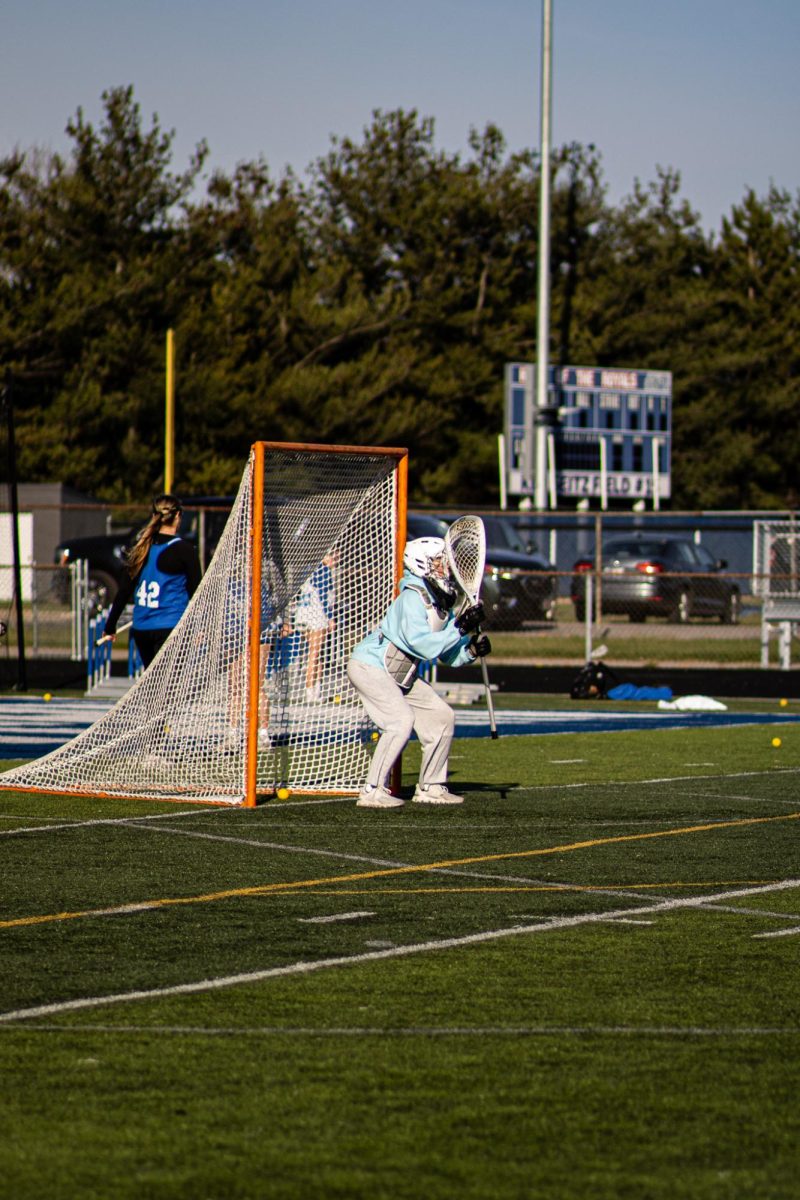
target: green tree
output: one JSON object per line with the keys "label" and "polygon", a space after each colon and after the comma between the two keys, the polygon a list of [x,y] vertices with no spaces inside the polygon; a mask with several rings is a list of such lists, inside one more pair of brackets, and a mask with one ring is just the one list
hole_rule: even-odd
{"label": "green tree", "polygon": [[696,284],[710,269],[712,244],[700,225],[700,220],[686,200],[680,199],[680,176],[670,171],[659,171],[657,180],[644,188],[637,180],[633,195],[617,209],[605,208],[593,238],[593,272],[585,279],[576,306],[578,331],[578,358],[590,364],[676,369],[675,353],[702,317],[695,309]]}
{"label": "green tree", "polygon": [[[433,120],[411,111],[376,112],[360,140],[336,139],[302,186],[290,172],[276,182],[262,160],[213,176],[198,200],[206,147],[202,143],[182,174],[171,169],[172,139],[155,118],[146,130],[130,87],[104,93],[104,119],[97,130],[79,112],[66,128],[73,144],[69,156],[17,153],[0,161],[0,356],[17,378],[20,473],[30,479],[58,478],[111,500],[140,500],[162,484],[165,333],[175,328],[178,358],[176,488],[185,492],[215,492],[234,488],[254,439],[408,445],[411,452],[411,492],[416,503],[488,503],[497,497],[496,437],[503,424],[503,365],[508,360],[535,360],[540,162],[533,151],[508,156],[500,130],[472,131],[465,156],[438,151]],[[673,503],[676,507],[781,506],[798,482],[798,452],[791,437],[798,402],[796,328],[799,204],[775,189],[762,201],[749,191],[715,239],[702,230],[674,171],[664,171],[615,209],[607,204],[600,156],[595,147],[570,144],[552,154],[550,361],[670,369],[674,378]]]}
{"label": "green tree", "polygon": [[200,145],[187,171],[176,176],[169,171],[172,135],[161,131],[156,117],[146,132],[131,87],[104,92],[105,121],[97,131],[80,110],[66,128],[74,144],[70,158],[16,154],[0,162],[0,355],[21,383],[19,414],[20,475],[29,478],[60,478],[108,498],[140,497],[157,477],[163,426],[163,338],[193,270],[179,213],[201,170],[206,148]]}
{"label": "green tree", "polygon": [[[506,157],[503,137],[495,127],[471,134],[468,160],[435,150],[433,121],[408,111],[376,114],[361,143],[336,140],[329,155],[318,162],[307,200],[313,261],[326,287],[307,310],[312,350],[289,384],[301,412],[322,402],[335,421],[324,430],[333,436],[343,425],[345,439],[409,445],[412,452],[412,486],[417,500],[448,502],[496,494],[496,437],[502,427],[502,376],[504,359],[530,352],[535,316],[537,161],[532,153]],[[598,197],[594,183],[572,178],[572,198]],[[572,148],[575,176],[582,176],[588,163]],[[568,224],[563,191],[558,193],[566,246]]]}
{"label": "green tree", "polygon": [[723,223],[721,236],[715,247],[710,269],[703,279],[697,307],[704,319],[695,326],[690,352],[680,376],[681,404],[676,413],[676,450],[680,496],[687,505],[720,508],[785,508],[800,479],[800,448],[794,435],[800,412],[800,352],[796,333],[800,319],[800,203],[774,187],[762,201],[750,190]]}
{"label": "green tree", "polygon": [[199,493],[231,490],[237,484],[251,444],[257,439],[297,440],[296,415],[284,405],[278,382],[308,352],[298,311],[307,275],[307,256],[295,181],[290,174],[275,184],[263,162],[240,165],[230,178],[219,172],[212,178],[206,199],[191,206],[187,214],[188,237],[202,263],[203,285],[186,291],[176,326],[179,388],[177,470],[183,489]]}

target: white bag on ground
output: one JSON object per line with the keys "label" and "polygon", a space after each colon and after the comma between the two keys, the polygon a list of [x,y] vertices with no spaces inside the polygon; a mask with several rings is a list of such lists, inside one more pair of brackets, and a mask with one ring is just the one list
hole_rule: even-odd
{"label": "white bag on ground", "polygon": [[727,711],[727,705],[712,698],[701,695],[689,695],[680,697],[670,701],[662,700],[658,701],[658,709],[662,710],[683,711]]}

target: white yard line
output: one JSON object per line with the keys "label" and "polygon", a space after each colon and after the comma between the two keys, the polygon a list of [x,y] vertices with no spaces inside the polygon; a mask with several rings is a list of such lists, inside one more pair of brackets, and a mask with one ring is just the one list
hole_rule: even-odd
{"label": "white yard line", "polygon": [[[238,806],[226,806],[213,807],[204,805],[200,808],[146,815],[99,819],[94,818],[37,826],[28,826],[15,829],[0,830],[0,837],[12,837],[17,835],[53,832],[62,830],[98,826],[130,825],[174,818],[199,817],[216,817],[226,813],[245,811]],[[509,792],[534,792],[583,789],[588,787],[599,788],[616,788],[624,786],[643,786],[684,782],[698,782],[698,776],[676,776],[636,780],[621,780],[604,782],[592,781],[519,786],[505,789]],[[281,802],[269,814],[276,815],[284,809],[343,803],[354,803],[354,797],[350,795]],[[736,773],[704,776],[703,780],[720,779],[749,778],[799,773],[800,768],[787,768],[778,770]],[[776,801],[750,797],[735,797],[754,803],[773,803],[794,805],[796,801]],[[698,798],[708,798],[708,793],[697,793]],[[625,822],[625,824],[650,824],[650,822]],[[615,822],[590,822],[594,824],[618,824]],[[720,794],[719,799],[730,799],[727,795]],[[409,827],[403,817],[403,828]]]}
{"label": "white yard line", "polygon": [[[127,1034],[217,1037],[303,1037],[316,1038],[339,1037],[351,1038],[466,1037],[529,1037],[564,1036],[587,1037],[723,1038],[785,1036],[797,1036],[800,1032],[800,1026],[769,1027],[623,1026],[421,1026],[400,1027],[362,1026],[343,1027],[251,1026],[235,1027],[176,1025],[89,1024],[73,1025],[42,1023],[25,1027],[31,1032],[75,1035],[84,1034]],[[5,1031],[17,1030],[18,1026],[6,1025]]]}
{"label": "white yard line", "polygon": [[131,824],[132,828],[140,828],[146,832],[154,832],[236,844],[265,850],[324,857],[385,867],[411,866],[412,864],[390,860],[379,859],[375,857],[311,847],[272,842],[261,839],[241,838],[230,835],[206,833],[194,830],[172,829],[163,826],[155,827],[138,826]]}
{"label": "white yard line", "polygon": [[[192,830],[175,830],[162,826],[147,826],[131,823],[131,828],[139,828],[146,832],[165,833],[214,841],[231,842],[260,849],[294,854],[311,855],[345,861],[364,863],[368,865],[391,868],[410,867],[415,865],[404,861],[382,859],[370,856],[331,850],[271,842],[258,839],[237,838],[230,835],[211,834]],[[575,891],[581,886],[566,882],[562,882],[456,868],[431,868],[431,874],[443,875],[460,878],[487,880],[495,884],[506,883],[521,886],[546,887],[551,890]],[[595,895],[621,898],[644,899],[641,889],[619,887],[598,890]],[[93,915],[114,915],[130,911],[130,905],[117,910],[111,909],[91,913]],[[143,912],[148,906],[144,904],[140,906]]]}
{"label": "white yard line", "polygon": [[[96,827],[100,826],[135,825],[139,823],[204,815],[217,815],[217,811],[210,813],[204,808],[181,811],[170,810],[162,813],[145,815],[138,817],[127,816],[119,818],[94,818],[64,822],[42,826],[24,827],[8,830],[0,830],[0,837],[9,837],[21,834],[30,834]],[[219,812],[230,810],[220,809]]]}
{"label": "white yard line", "polygon": [[[695,774],[664,777],[655,777],[639,780],[623,780],[607,781],[591,780],[576,782],[521,786],[510,790],[518,791],[567,790],[591,788],[603,789],[630,786],[646,786],[656,784],[672,784],[684,782],[698,784],[702,782],[718,780],[723,781],[731,779],[772,777],[800,774],[800,768],[772,768],[766,770],[735,772],[729,773],[721,772],[700,776]],[[701,795],[707,795],[704,791]]]}
{"label": "white yard line", "polygon": [[508,937],[537,934],[607,922],[616,918],[630,918],[669,912],[681,909],[699,909],[711,903],[773,892],[800,888],[800,879],[792,879],[769,885],[724,892],[706,897],[684,897],[661,901],[638,908],[554,918],[531,925],[489,930],[459,937],[418,943],[355,955],[334,957],[310,962],[302,961],[252,972],[206,979],[172,986],[82,998],[20,1009],[0,1014],[0,1024],[122,1003],[207,992],[262,982],[269,979],[308,975],[314,972],[486,943]]}
{"label": "white yard line", "polygon": [[376,915],[374,911],[356,911],[352,912],[306,918],[298,918],[299,923],[325,924],[341,921],[349,921],[362,919],[372,917]]}
{"label": "white yard line", "polygon": [[[134,824],[180,817],[215,817],[233,812],[245,812],[240,806],[233,805],[213,806],[209,804],[201,807],[138,817],[134,815],[116,818],[78,820],[46,825],[6,830],[0,830],[0,837],[11,837],[22,834],[46,833],[67,829],[97,826]],[[696,775],[661,777],[638,780],[616,780],[601,782],[595,780],[579,782],[522,785],[506,789],[508,793],[527,792],[537,793],[551,791],[593,788],[617,788],[625,786],[648,786],[654,784],[671,784],[683,782],[699,782]],[[305,808],[328,804],[354,803],[354,796],[348,795],[279,802],[270,811],[271,816],[292,808]],[[799,774],[800,768],[772,768],[766,771],[755,771],[717,774],[700,777],[703,781]],[[763,801],[773,803],[796,803],[793,801]],[[744,797],[754,803],[761,802],[758,798]],[[497,790],[502,790],[503,785],[497,784]],[[719,799],[728,799],[723,794]],[[697,793],[701,797],[708,793]]]}
{"label": "white yard line", "polygon": [[722,792],[716,793],[707,789],[699,790],[687,790],[683,789],[673,793],[673,797],[681,799],[697,799],[704,803],[715,800],[724,802],[733,801],[740,801],[755,805],[783,805],[791,807],[796,806],[796,797],[784,800],[770,797],[744,796]]}
{"label": "white yard line", "polygon": [[[377,857],[311,847],[272,842],[261,839],[243,838],[222,834],[207,833],[195,830],[175,829],[161,825],[155,826],[146,822],[194,815],[217,816],[218,812],[209,813],[204,810],[192,810],[188,812],[158,814],[136,818],[119,818],[85,822],[57,827],[64,829],[86,826],[111,824],[152,832],[237,844],[263,850],[315,856],[391,868],[408,867],[414,865],[403,861],[382,859]],[[582,888],[574,883],[455,868],[432,868],[430,873],[459,878],[486,880],[495,884],[507,883],[523,887],[546,887],[552,890],[575,891]],[[155,910],[158,906],[153,903],[144,902],[94,910],[86,916],[113,916]],[[605,887],[590,894],[602,897],[628,898],[638,900],[645,898],[640,887]],[[760,910],[757,915],[781,920],[786,919],[786,914]],[[716,911],[742,912],[738,907],[719,905]],[[626,822],[625,825],[649,825],[651,822]],[[589,822],[601,826],[618,824],[613,822]],[[28,832],[38,832],[35,827]],[[0,831],[0,836],[9,831]]]}

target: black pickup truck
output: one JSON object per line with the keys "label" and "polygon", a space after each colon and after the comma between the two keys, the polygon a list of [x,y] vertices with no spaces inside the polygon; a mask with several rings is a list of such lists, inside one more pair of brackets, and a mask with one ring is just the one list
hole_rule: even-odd
{"label": "black pickup truck", "polygon": [[[137,525],[112,534],[81,537],[63,541],[56,546],[54,553],[54,563],[65,568],[64,573],[57,573],[56,587],[64,601],[69,596],[69,584],[66,567],[80,559],[88,562],[88,609],[91,616],[108,607],[114,599],[125,571],[125,552],[136,540],[143,525]],[[221,535],[234,500],[233,496],[204,496],[185,499],[180,535],[197,543],[201,564],[204,570],[212,556]]]}

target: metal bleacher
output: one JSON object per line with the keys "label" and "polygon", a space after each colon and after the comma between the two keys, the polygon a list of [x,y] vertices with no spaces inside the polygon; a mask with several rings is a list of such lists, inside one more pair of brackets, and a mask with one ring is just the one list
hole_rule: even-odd
{"label": "metal bleacher", "polygon": [[777,634],[779,662],[782,669],[790,670],[792,641],[800,628],[800,524],[792,519],[780,521],[759,520],[754,523],[754,589],[761,595],[761,666],[767,666],[769,662],[769,641],[772,634]]}

